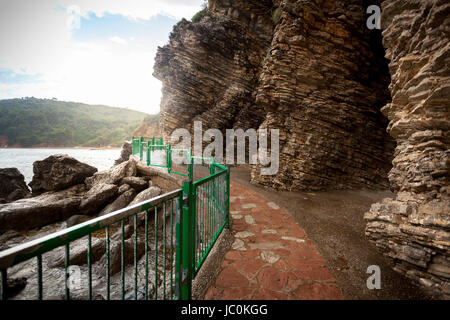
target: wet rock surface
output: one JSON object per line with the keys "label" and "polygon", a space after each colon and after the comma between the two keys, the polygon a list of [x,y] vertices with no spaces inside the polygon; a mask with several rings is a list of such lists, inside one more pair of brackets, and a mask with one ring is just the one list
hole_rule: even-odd
{"label": "wet rock surface", "polygon": [[9,202],[18,200],[29,196],[30,192],[28,187],[25,182],[24,177],[17,168],[4,168],[0,170],[0,203],[5,202]]}
{"label": "wet rock surface", "polygon": [[32,189],[33,195],[38,195],[50,191],[58,191],[83,183],[86,178],[91,176],[98,171],[97,169],[66,155],[53,155],[41,161],[34,162],[33,167],[34,176],[29,185]]}

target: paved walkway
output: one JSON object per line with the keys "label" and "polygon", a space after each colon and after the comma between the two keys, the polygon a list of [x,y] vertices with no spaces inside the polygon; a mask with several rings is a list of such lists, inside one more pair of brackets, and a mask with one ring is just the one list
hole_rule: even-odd
{"label": "paved walkway", "polygon": [[343,299],[342,294],[337,286],[335,277],[328,269],[323,259],[315,246],[291,215],[285,210],[261,196],[236,182],[231,182],[230,217],[231,230],[234,237],[232,248],[225,256],[220,272],[214,284],[208,290],[205,296],[207,300],[221,299],[226,300],[253,299],[253,300],[304,299],[322,300],[327,299]]}

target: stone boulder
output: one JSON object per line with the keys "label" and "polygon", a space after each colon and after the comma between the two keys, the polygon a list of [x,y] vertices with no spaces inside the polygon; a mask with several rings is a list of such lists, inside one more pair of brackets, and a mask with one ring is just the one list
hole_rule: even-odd
{"label": "stone boulder", "polygon": [[136,196],[136,192],[134,189],[130,189],[122,194],[118,197],[113,202],[108,205],[100,212],[99,216],[102,216],[121,209],[126,207],[135,197]]}
{"label": "stone boulder", "polygon": [[81,201],[80,206],[80,212],[86,215],[91,215],[99,212],[102,207],[117,195],[118,188],[115,184],[100,183],[93,186],[85,195]]}
{"label": "stone boulder", "polygon": [[[110,275],[112,276],[121,271],[121,241],[111,241],[110,248]],[[124,241],[124,265],[127,266],[133,264],[134,260],[134,239],[129,239]],[[144,254],[145,252],[145,242],[138,240],[137,245],[137,252],[136,252],[138,261]],[[104,254],[99,263],[102,266],[106,266],[106,256]],[[102,267],[100,270],[100,275],[105,276],[106,268]]]}
{"label": "stone boulder", "polygon": [[26,197],[31,193],[28,187],[25,182],[24,177],[17,168],[5,168],[0,170],[0,198],[4,199],[7,202],[15,201]]}
{"label": "stone boulder", "polygon": [[75,215],[71,217],[66,221],[66,228],[69,228],[76,225],[83,223],[92,219],[92,217],[84,215]]}
{"label": "stone boulder", "polygon": [[45,226],[49,224],[65,220],[74,215],[78,214],[80,203],[86,191],[85,185],[77,185],[66,190],[55,192],[48,192],[33,198],[23,199],[7,204],[0,205],[0,233],[11,230],[20,231],[24,231]]}
{"label": "stone boulder", "polygon": [[[72,243],[71,242],[70,254],[70,258],[69,265],[82,265],[87,264],[88,240],[84,238]],[[61,247],[54,250],[49,253],[48,268],[64,268],[65,264],[65,260],[64,247]],[[106,248],[106,244],[104,240],[93,237],[91,245],[91,262],[94,263],[99,260],[105,253]]]}
{"label": "stone boulder", "polygon": [[122,186],[121,184],[118,190],[118,194],[120,195],[131,189],[130,185],[126,184],[122,184]]}
{"label": "stone boulder", "polygon": [[91,176],[97,172],[97,168],[90,166],[75,159],[67,155],[52,155],[41,161],[34,162],[33,167],[34,176],[32,180],[29,184],[34,195],[38,195],[48,191],[59,191],[84,182],[86,178]]}
{"label": "stone boulder", "polygon": [[134,205],[147,200],[151,199],[160,195],[162,191],[161,190],[159,187],[153,186],[139,193],[129,205],[129,206]]}
{"label": "stone boulder", "polygon": [[148,181],[140,177],[126,177],[121,180],[121,185],[126,184],[127,184],[137,192],[139,192],[147,188],[148,188],[149,184]]}
{"label": "stone boulder", "polygon": [[114,166],[108,170],[96,173],[91,177],[86,178],[85,183],[91,189],[94,185],[103,184],[118,184],[123,178],[135,176],[137,172],[135,160],[131,159],[118,165]]}
{"label": "stone boulder", "polygon": [[125,141],[122,146],[121,151],[120,157],[115,161],[115,165],[118,165],[129,160],[129,158],[132,153],[132,145],[130,141]]}

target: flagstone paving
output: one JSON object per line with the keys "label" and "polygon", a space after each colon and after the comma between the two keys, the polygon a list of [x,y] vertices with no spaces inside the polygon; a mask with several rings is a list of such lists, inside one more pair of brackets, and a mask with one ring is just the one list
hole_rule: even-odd
{"label": "flagstone paving", "polygon": [[307,300],[343,299],[341,292],[337,286],[335,277],[328,269],[316,247],[291,215],[275,203],[270,201],[236,182],[231,182],[230,211],[230,228],[234,237],[234,242],[231,249],[227,253],[220,267],[220,271],[215,282],[208,290],[205,296],[206,300],[238,300],[242,299],[265,300],[294,299]]}

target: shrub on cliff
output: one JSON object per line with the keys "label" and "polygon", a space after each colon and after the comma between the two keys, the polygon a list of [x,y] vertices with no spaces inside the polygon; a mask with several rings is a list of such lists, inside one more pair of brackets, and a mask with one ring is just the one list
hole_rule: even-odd
{"label": "shrub on cliff", "polygon": [[207,11],[206,7],[205,9],[202,10],[198,12],[193,16],[191,20],[193,23],[197,23],[201,21],[204,16],[206,15]]}

